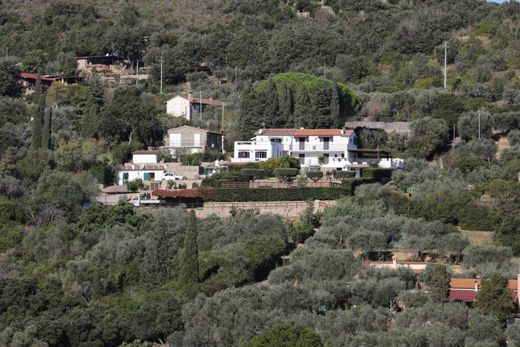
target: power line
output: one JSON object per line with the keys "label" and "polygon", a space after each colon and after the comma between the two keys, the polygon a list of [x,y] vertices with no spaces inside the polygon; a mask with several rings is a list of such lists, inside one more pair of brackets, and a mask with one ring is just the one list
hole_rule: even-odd
{"label": "power line", "polygon": [[443,44],[444,48],[444,89],[447,89],[447,54],[448,44],[446,40]]}

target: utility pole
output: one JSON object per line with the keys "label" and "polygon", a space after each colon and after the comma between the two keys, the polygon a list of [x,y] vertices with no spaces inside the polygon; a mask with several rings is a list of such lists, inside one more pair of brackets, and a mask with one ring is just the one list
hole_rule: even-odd
{"label": "utility pole", "polygon": [[199,106],[200,120],[204,119],[203,118],[202,100],[202,93],[203,92],[199,91]]}
{"label": "utility pole", "polygon": [[478,139],[482,138],[481,137],[481,112],[479,109],[478,114]]}
{"label": "utility pole", "polygon": [[139,78],[139,61],[137,58],[137,62],[136,77],[136,86],[138,86]]}
{"label": "utility pole", "polygon": [[448,44],[446,40],[443,45],[444,47],[444,89],[447,89],[447,52]]}
{"label": "utility pole", "polygon": [[163,52],[161,48],[160,63],[160,94],[163,94]]}
{"label": "utility pole", "polygon": [[237,89],[238,77],[238,66],[235,66],[235,72],[234,87],[234,91],[236,94]]}

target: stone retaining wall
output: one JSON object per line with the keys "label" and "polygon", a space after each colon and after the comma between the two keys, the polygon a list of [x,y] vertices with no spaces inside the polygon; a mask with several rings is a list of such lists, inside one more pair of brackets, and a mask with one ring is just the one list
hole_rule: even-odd
{"label": "stone retaining wall", "polygon": [[[278,214],[285,218],[292,219],[298,218],[304,212],[307,207],[307,201],[278,201],[276,202],[235,202],[231,203],[225,202],[205,202],[203,208],[198,208],[194,209],[198,218],[204,218],[214,214],[223,217],[229,217],[231,208],[244,209],[254,209],[264,214],[269,213]],[[314,203],[314,212],[322,211],[325,207],[335,205],[337,201],[324,201],[316,200]]]}

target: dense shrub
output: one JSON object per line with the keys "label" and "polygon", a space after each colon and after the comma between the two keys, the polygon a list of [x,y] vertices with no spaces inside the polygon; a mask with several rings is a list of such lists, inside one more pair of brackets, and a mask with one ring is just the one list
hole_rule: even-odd
{"label": "dense shrub", "polygon": [[203,152],[205,153],[182,154],[179,159],[182,165],[187,166],[197,166],[204,162],[213,162],[216,160],[222,160],[226,159],[226,155],[222,153],[214,152]]}
{"label": "dense shrub", "polygon": [[334,200],[351,194],[352,190],[343,186],[342,188],[301,188],[257,189],[209,189],[205,190],[205,201],[235,202],[256,201],[304,201],[309,199],[318,200]]}

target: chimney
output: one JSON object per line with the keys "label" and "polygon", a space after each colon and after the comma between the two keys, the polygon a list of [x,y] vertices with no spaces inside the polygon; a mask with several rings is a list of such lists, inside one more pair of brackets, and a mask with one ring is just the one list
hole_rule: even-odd
{"label": "chimney", "polygon": [[393,256],[392,259],[392,268],[396,270],[397,270],[397,260],[396,256]]}
{"label": "chimney", "polygon": [[479,285],[477,280],[476,279],[474,283],[475,285],[474,289],[477,293],[479,290]]}
{"label": "chimney", "polygon": [[518,274],[517,275],[517,295],[518,297],[518,293],[520,292],[520,273]]}

